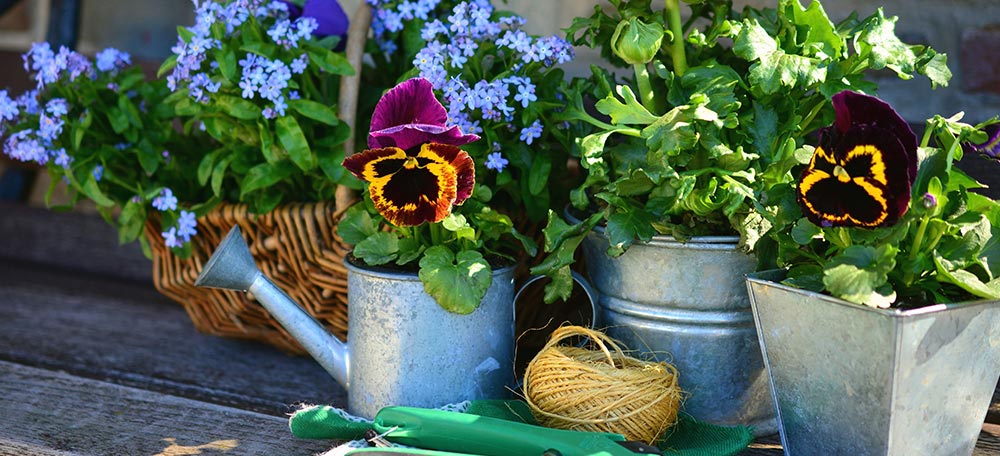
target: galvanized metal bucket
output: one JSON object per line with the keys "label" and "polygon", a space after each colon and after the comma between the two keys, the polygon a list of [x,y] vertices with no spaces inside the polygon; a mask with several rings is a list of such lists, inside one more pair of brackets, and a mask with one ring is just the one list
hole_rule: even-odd
{"label": "galvanized metal bucket", "polygon": [[936,305],[910,310],[876,309],[776,283],[783,278],[783,270],[748,275],[747,284],[779,418],[781,439],[786,454],[803,455],[969,455],[973,452],[1000,373],[1000,300]]}
{"label": "galvanized metal bucket", "polygon": [[599,295],[597,328],[606,328],[607,333],[627,346],[673,364],[679,371],[679,384],[687,394],[683,409],[698,419],[722,425],[752,425],[757,436],[777,433],[775,415],[744,282],[744,275],[755,270],[756,260],[737,248],[738,237],[697,237],[684,244],[666,236],[655,236],[651,242],[633,244],[622,256],[612,257],[606,254],[610,242],[599,227],[589,234],[583,244],[588,274]]}
{"label": "galvanized metal bucket", "polygon": [[467,315],[453,314],[443,309],[425,290],[417,275],[363,268],[346,262],[348,273],[348,315],[350,323],[348,343],[352,353],[349,372],[348,407],[352,413],[371,418],[384,406],[400,405],[433,408],[465,400],[507,398],[513,385],[514,321],[514,266],[495,269],[491,285],[478,309]]}

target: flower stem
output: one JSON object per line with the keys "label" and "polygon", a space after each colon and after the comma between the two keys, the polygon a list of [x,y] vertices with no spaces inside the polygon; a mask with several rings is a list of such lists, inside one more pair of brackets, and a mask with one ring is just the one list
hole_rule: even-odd
{"label": "flower stem", "polygon": [[684,46],[684,34],[681,21],[679,5],[678,0],[665,0],[665,10],[667,14],[668,25],[672,34],[671,46],[672,50],[671,55],[674,68],[674,73],[678,76],[683,76],[687,69],[686,57]]}
{"label": "flower stem", "polygon": [[826,99],[822,98],[813,108],[809,113],[798,126],[798,130],[804,134],[809,133],[806,129],[812,122],[819,113],[826,103]]}
{"label": "flower stem", "polygon": [[658,113],[655,104],[655,98],[651,83],[647,64],[643,63],[634,63],[633,67],[639,92],[640,100],[643,106],[654,115]]}

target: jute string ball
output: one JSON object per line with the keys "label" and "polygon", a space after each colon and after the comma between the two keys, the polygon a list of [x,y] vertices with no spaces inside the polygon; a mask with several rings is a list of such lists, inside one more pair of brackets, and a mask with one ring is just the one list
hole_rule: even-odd
{"label": "jute string ball", "polygon": [[[563,326],[553,332],[545,346],[527,366],[523,388],[525,399],[539,424],[547,427],[583,431],[621,433],[626,439],[654,444],[676,421],[683,394],[678,384],[678,371],[666,362],[647,362],[628,356],[618,343],[602,332],[579,326]],[[582,335],[590,340],[587,347],[559,345],[564,339]]]}

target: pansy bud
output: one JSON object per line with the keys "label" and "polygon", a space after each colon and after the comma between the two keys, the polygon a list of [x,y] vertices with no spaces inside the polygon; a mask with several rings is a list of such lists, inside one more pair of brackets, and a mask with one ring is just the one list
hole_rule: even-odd
{"label": "pansy bud", "polygon": [[922,200],[923,206],[927,209],[934,209],[937,205],[937,198],[933,194],[929,193],[925,193]]}
{"label": "pansy bud", "polygon": [[647,24],[634,17],[628,20],[622,20],[617,27],[612,37],[612,49],[615,54],[629,64],[647,64],[653,60],[660,48],[664,34],[663,27],[658,23]]}

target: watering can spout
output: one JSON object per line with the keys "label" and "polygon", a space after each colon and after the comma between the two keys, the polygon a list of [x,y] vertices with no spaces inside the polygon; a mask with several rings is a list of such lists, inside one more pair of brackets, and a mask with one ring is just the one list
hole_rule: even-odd
{"label": "watering can spout", "polygon": [[332,377],[346,389],[349,388],[349,347],[331,334],[318,322],[295,302],[258,269],[238,226],[234,226],[217,248],[200,273],[195,283],[196,286],[250,292],[255,298],[303,347]]}

